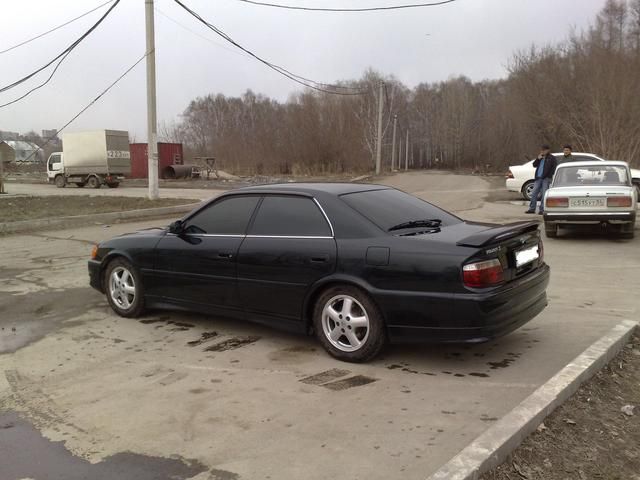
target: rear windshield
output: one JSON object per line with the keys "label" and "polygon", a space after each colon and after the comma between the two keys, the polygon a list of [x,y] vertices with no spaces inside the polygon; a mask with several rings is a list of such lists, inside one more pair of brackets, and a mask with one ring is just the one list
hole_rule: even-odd
{"label": "rear windshield", "polygon": [[571,186],[617,185],[626,186],[630,185],[628,171],[626,167],[620,166],[602,166],[597,165],[593,166],[580,166],[559,168],[556,173],[553,184],[554,187]]}
{"label": "rear windshield", "polygon": [[383,230],[387,231],[394,226],[406,222],[418,220],[426,220],[437,219],[442,221],[441,225],[445,226],[460,223],[461,219],[431,204],[406,193],[393,189],[371,191],[351,193],[342,195],[341,199],[351,207],[367,218]]}

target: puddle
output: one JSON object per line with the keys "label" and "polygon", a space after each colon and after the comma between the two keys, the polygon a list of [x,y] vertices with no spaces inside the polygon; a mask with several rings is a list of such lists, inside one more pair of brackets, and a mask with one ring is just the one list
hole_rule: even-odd
{"label": "puddle", "polygon": [[[12,412],[0,413],[0,425],[3,425],[3,457],[12,459],[3,463],[1,467],[3,479],[37,479],[60,480],[76,479],[109,480],[116,478],[120,480],[186,480],[208,470],[206,466],[195,460],[189,460],[173,455],[169,458],[143,455],[130,452],[120,452],[105,458],[97,463],[91,463],[83,458],[75,456],[64,447],[64,442],[54,442],[47,439],[28,422]],[[235,479],[239,477],[229,471],[224,475],[213,478]]]}
{"label": "puddle", "polygon": [[49,290],[35,292],[28,295],[12,295],[0,291],[0,309],[3,313],[0,317],[0,354],[7,353],[12,353],[26,346],[43,338],[50,333],[58,329],[70,327],[84,323],[76,321],[64,321],[81,315],[92,309],[104,306],[105,302],[103,296],[89,288],[73,288],[58,292]]}

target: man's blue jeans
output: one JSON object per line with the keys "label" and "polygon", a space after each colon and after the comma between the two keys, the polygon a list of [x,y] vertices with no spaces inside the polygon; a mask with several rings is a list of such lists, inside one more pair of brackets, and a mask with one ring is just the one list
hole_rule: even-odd
{"label": "man's blue jeans", "polygon": [[538,199],[540,200],[539,212],[543,212],[544,208],[544,197],[545,193],[549,187],[550,179],[548,178],[544,178],[542,179],[536,179],[535,181],[530,203],[529,208],[530,211],[535,211]]}

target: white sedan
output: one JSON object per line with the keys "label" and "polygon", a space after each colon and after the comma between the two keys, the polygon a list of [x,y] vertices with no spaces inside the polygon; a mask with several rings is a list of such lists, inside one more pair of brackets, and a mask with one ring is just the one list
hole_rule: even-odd
{"label": "white sedan", "polygon": [[[522,165],[510,166],[509,171],[506,176],[506,187],[509,191],[520,192],[525,200],[530,200],[534,185],[535,171],[533,164],[533,160]],[[606,161],[594,154],[577,152],[572,154],[572,162],[583,161]],[[632,181],[638,192],[638,196],[640,196],[640,170],[631,169]],[[563,153],[554,153],[559,165],[563,163],[564,159]]]}
{"label": "white sedan", "polygon": [[633,238],[635,225],[638,196],[636,189],[631,181],[631,172],[627,163],[618,161],[590,161],[565,163],[558,166],[551,185],[544,197],[544,214],[546,237],[556,237],[560,226],[587,224],[600,224],[608,228],[613,225],[621,235],[627,238]]}

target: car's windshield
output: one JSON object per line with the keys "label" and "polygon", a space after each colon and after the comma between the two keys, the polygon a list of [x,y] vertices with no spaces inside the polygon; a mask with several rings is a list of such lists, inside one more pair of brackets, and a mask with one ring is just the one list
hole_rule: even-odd
{"label": "car's windshield", "polygon": [[553,183],[553,187],[572,186],[586,186],[590,185],[594,186],[603,185],[629,185],[629,177],[627,168],[620,165],[592,165],[588,166],[582,165],[562,167],[557,170]]}
{"label": "car's windshield", "polygon": [[419,228],[424,226],[424,221],[436,219],[439,221],[438,225],[445,226],[461,222],[461,219],[433,205],[406,193],[393,189],[386,189],[346,194],[341,196],[342,200],[361,214],[366,217],[383,230],[388,231],[393,227],[406,223],[408,228]]}

